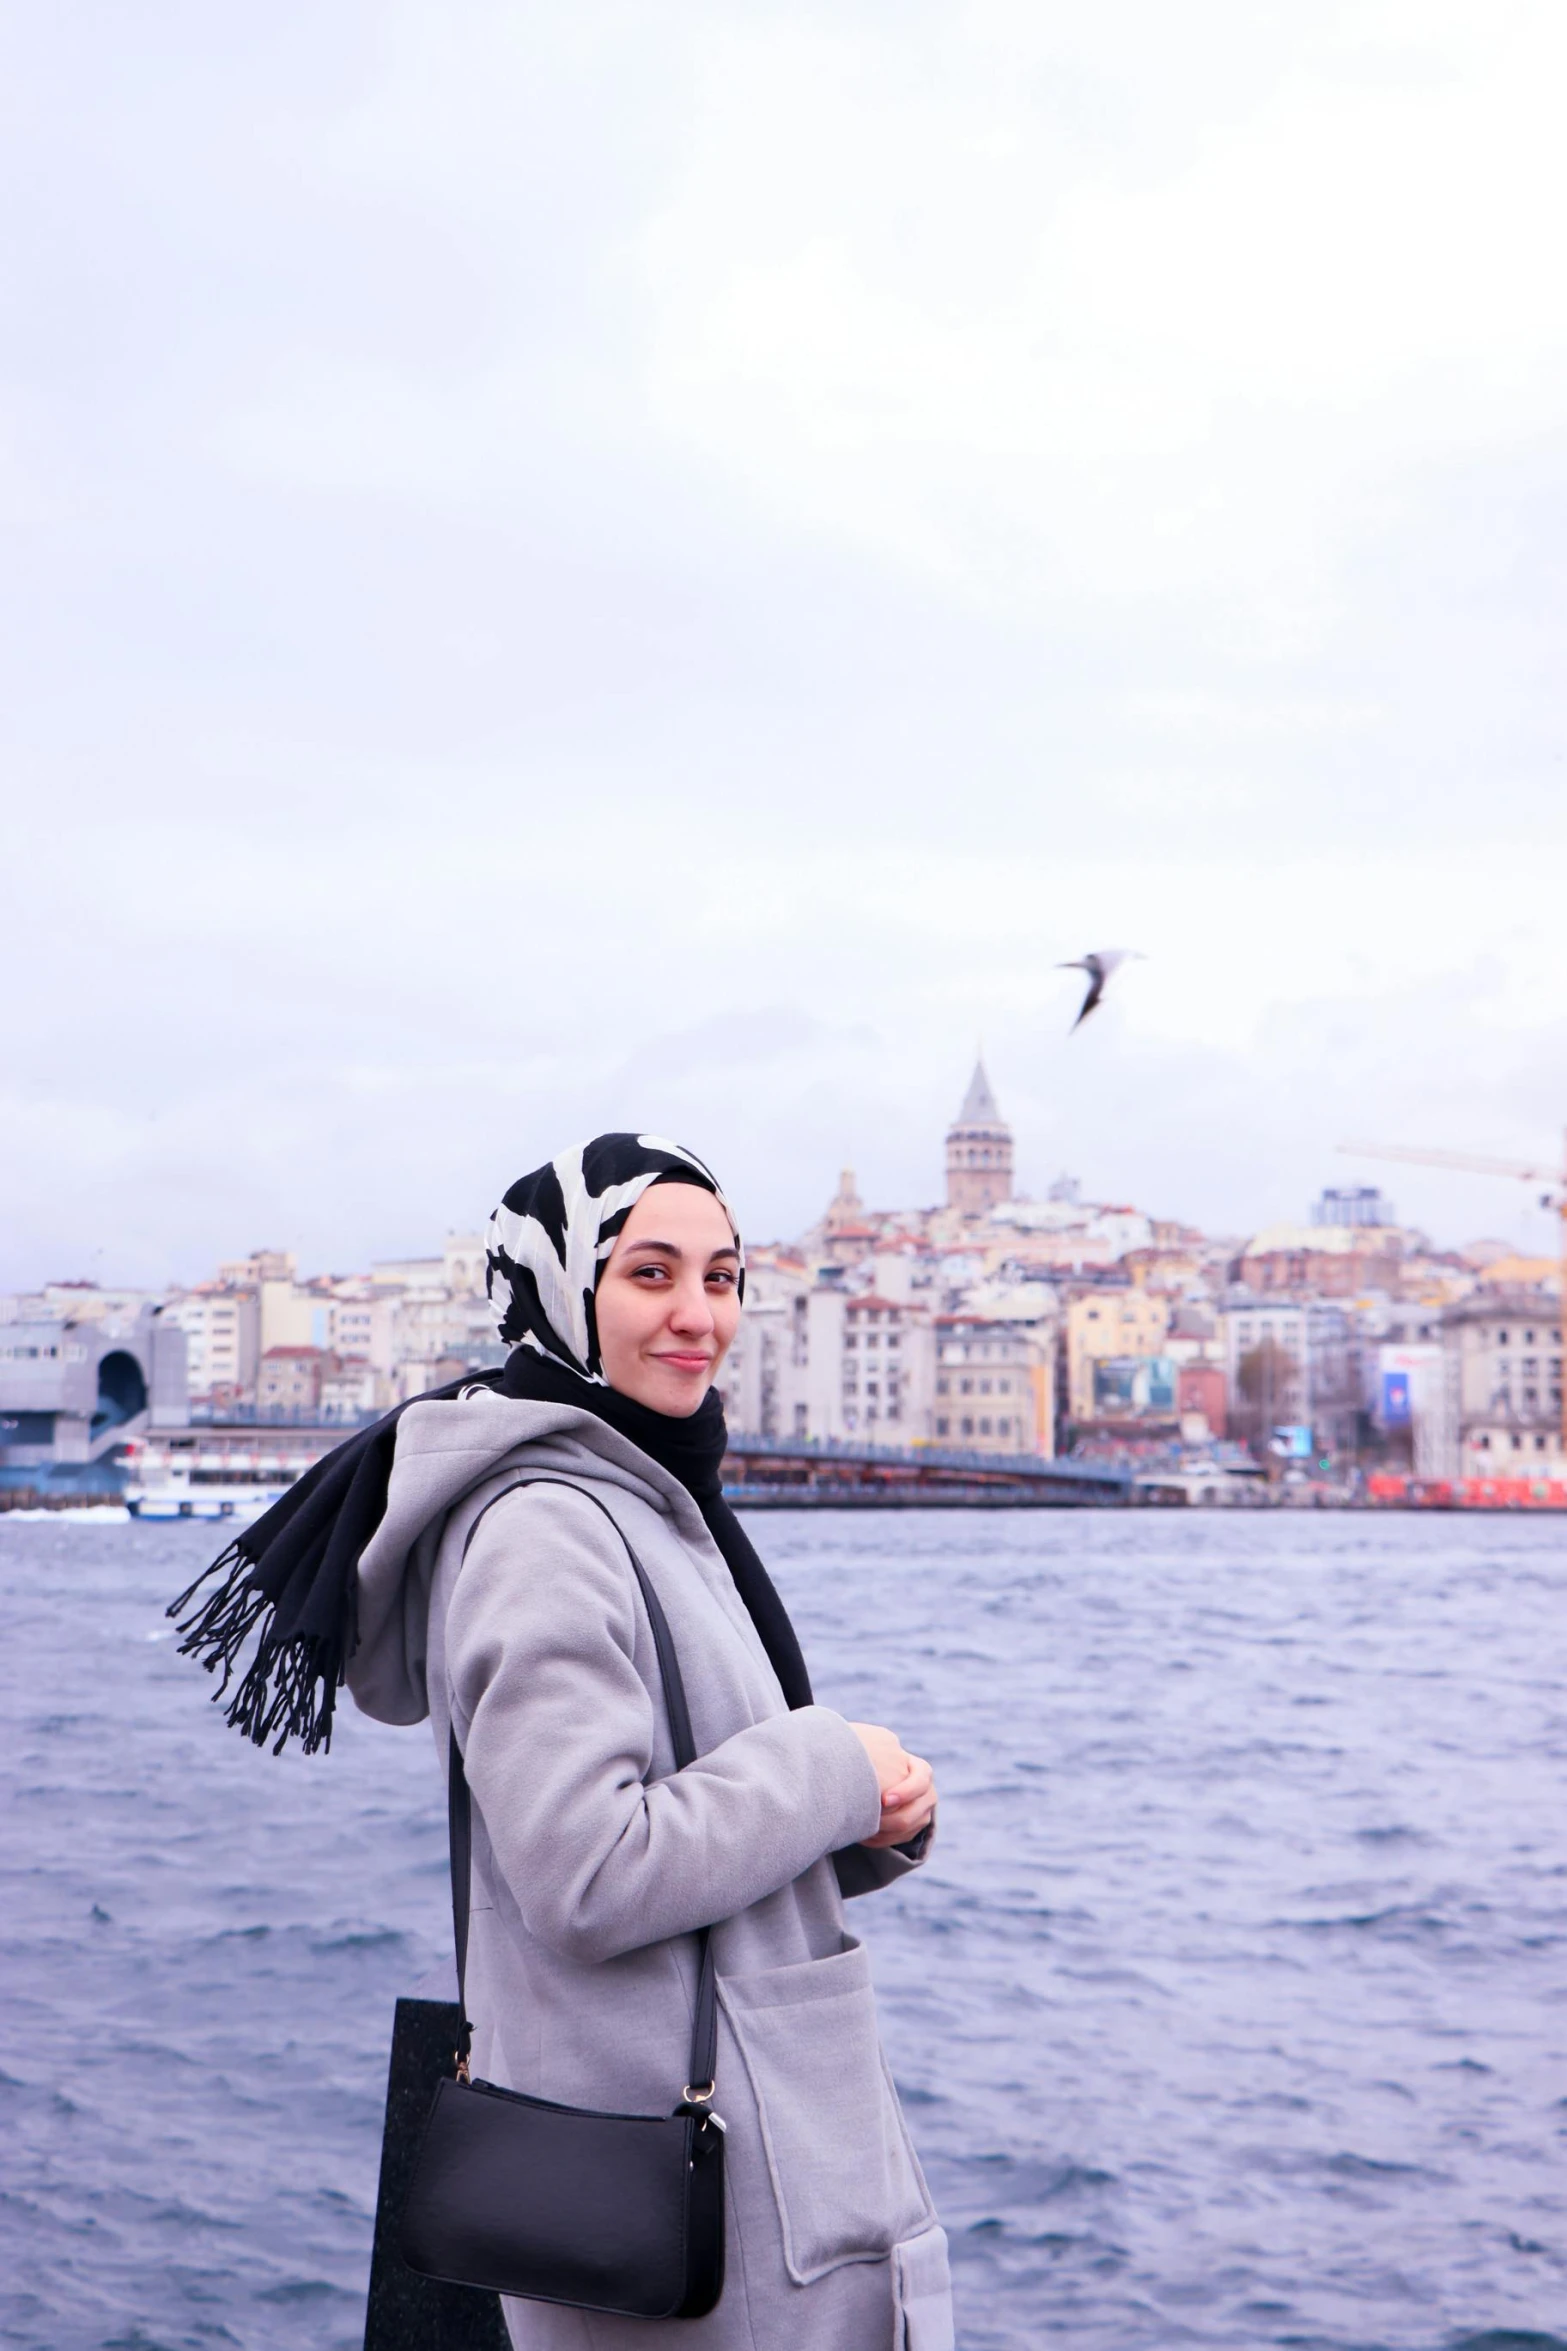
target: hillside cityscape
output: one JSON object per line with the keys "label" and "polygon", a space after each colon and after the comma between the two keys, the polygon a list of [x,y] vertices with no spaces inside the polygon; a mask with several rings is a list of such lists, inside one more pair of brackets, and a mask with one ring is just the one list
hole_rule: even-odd
{"label": "hillside cityscape", "polygon": [[[796,1240],[748,1247],[747,1310],[719,1383],[731,1431],[791,1445],[946,1449],[977,1456],[1061,1458],[1342,1485],[1374,1472],[1432,1480],[1564,1477],[1560,1269],[1493,1240],[1437,1250],[1373,1187],[1326,1189],[1300,1224],[1274,1224],[1243,1239],[1214,1237],[1131,1204],[1085,1200],[1067,1175],[1034,1199],[1016,1187],[1013,1136],[980,1062],[945,1138],[945,1197],[933,1208],[868,1208],[847,1168],[819,1219]],[[303,1275],[289,1252],[256,1248],[192,1287],[155,1293],[67,1279],[0,1300],[0,1496],[90,1485],[107,1465],[225,1433],[233,1459],[265,1428],[289,1435],[285,1475],[354,1426],[427,1389],[503,1360],[484,1290],[483,1239],[454,1233],[425,1258],[376,1261],[360,1272]]]}

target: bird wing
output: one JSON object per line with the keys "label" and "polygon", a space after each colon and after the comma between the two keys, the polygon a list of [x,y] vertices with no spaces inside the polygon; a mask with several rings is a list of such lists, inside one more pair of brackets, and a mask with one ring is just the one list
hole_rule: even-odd
{"label": "bird wing", "polygon": [[[1092,968],[1090,982],[1080,1009],[1069,1033],[1074,1033],[1098,1005],[1103,994],[1106,974],[1100,969]],[[1097,958],[1090,957],[1085,960],[1088,965],[1097,966]]]}

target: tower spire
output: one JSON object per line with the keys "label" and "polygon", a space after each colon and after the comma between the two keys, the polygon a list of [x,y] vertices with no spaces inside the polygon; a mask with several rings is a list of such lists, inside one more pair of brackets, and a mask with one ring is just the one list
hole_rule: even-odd
{"label": "tower spire", "polygon": [[947,1205],[965,1215],[980,1215],[1013,1195],[1013,1141],[1011,1131],[1000,1113],[980,1052],[960,1110],[946,1137]]}

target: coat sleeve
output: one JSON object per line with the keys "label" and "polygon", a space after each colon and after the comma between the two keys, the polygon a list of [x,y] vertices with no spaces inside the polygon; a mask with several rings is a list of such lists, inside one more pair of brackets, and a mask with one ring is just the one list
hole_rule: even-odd
{"label": "coat sleeve", "polygon": [[906,1876],[924,1863],[934,1841],[935,1824],[934,1820],[914,1838],[901,1845],[871,1850],[859,1842],[833,1852],[832,1858],[841,1893],[846,1900],[881,1889]]}
{"label": "coat sleeve", "polygon": [[733,1915],[791,1882],[827,1853],[875,1832],[880,1813],[877,1777],[863,1746],[841,1715],[814,1705],[747,1727],[672,1776],[649,1783],[656,1725],[655,1701],[633,1662],[640,1599],[623,1549],[591,1502],[553,1485],[508,1496],[482,1519],[457,1579],[446,1626],[447,1668],[466,1770],[498,1867],[533,1935],[570,1958],[596,1962]]}

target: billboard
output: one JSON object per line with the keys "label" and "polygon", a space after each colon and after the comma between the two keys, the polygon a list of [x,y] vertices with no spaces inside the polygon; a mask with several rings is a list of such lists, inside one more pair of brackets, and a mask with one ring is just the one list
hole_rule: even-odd
{"label": "billboard", "polygon": [[1378,1425],[1387,1431],[1413,1429],[1438,1411],[1442,1381],[1442,1351],[1438,1342],[1382,1342],[1376,1351],[1366,1400]]}
{"label": "billboard", "polygon": [[1111,1417],[1128,1415],[1138,1410],[1137,1391],[1140,1362],[1133,1358],[1100,1358],[1093,1362],[1093,1397],[1095,1415]]}
{"label": "billboard", "polygon": [[1093,1397],[1095,1415],[1114,1418],[1145,1414],[1174,1415],[1176,1407],[1177,1368],[1171,1357],[1102,1357],[1093,1362]]}

